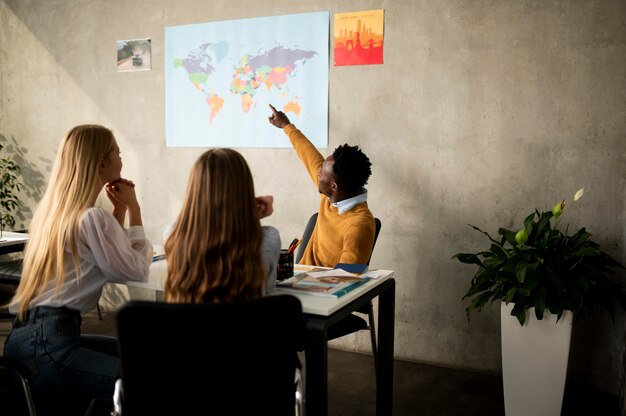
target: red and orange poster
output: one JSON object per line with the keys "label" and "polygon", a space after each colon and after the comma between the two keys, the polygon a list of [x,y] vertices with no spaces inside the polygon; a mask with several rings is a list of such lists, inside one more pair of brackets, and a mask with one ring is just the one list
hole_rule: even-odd
{"label": "red and orange poster", "polygon": [[371,10],[358,12],[338,13],[334,14],[334,65],[339,66],[356,65],[379,64],[383,64],[384,18],[384,10]]}

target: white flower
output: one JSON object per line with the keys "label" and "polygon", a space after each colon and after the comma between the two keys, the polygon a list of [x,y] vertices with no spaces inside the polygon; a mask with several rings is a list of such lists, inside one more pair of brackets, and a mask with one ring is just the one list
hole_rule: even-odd
{"label": "white flower", "polygon": [[584,193],[584,187],[583,187],[575,193],[574,197],[574,201],[576,201],[582,197]]}

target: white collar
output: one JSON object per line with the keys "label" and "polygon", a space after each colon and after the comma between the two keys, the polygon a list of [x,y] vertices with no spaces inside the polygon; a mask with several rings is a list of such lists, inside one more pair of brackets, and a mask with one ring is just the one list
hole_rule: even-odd
{"label": "white collar", "polygon": [[340,215],[345,212],[351,209],[355,206],[359,204],[363,203],[367,201],[367,191],[365,188],[361,188],[358,195],[354,196],[355,197],[350,198],[340,201],[331,204],[332,206],[337,208]]}

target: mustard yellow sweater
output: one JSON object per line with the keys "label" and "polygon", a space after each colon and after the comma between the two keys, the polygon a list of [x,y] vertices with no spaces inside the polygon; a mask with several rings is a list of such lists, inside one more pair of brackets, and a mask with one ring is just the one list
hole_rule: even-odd
{"label": "mustard yellow sweater", "polygon": [[[338,263],[367,263],[371,255],[375,231],[375,225],[374,218],[366,203],[359,204],[340,215],[325,195],[321,195],[318,217],[315,228],[301,260],[302,264],[332,267]],[[301,161],[305,166],[315,185],[317,187],[317,173],[325,159],[316,148],[292,123],[283,128]]]}

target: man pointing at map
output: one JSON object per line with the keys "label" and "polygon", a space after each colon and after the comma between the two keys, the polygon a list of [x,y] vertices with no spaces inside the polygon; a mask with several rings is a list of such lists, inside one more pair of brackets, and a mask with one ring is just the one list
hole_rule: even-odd
{"label": "man pointing at map", "polygon": [[285,113],[277,110],[270,104],[272,113],[268,122],[284,131],[322,196],[316,225],[301,260],[302,264],[333,267],[338,263],[366,264],[371,255],[375,231],[375,223],[374,218],[367,205],[367,191],[364,187],[371,174],[371,164],[368,157],[357,146],[341,145],[334,150],[333,154],[325,159],[313,144],[289,120]]}

